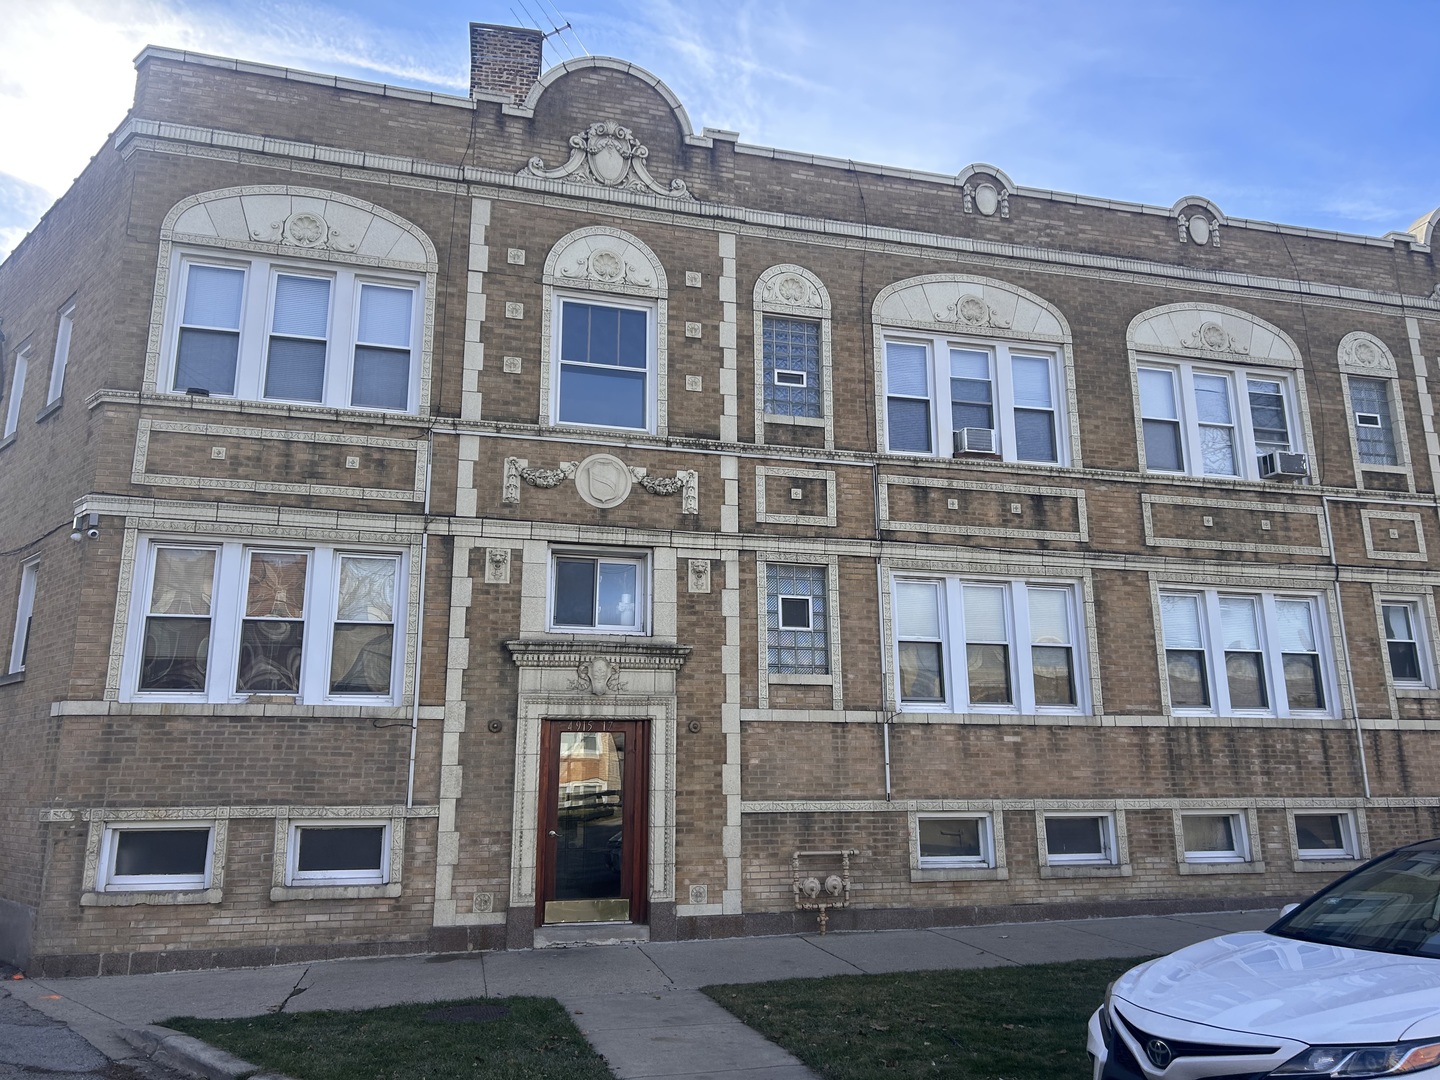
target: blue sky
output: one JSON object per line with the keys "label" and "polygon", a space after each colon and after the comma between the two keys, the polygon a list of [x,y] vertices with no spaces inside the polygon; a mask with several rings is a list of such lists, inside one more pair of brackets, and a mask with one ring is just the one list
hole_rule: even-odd
{"label": "blue sky", "polygon": [[[731,0],[713,5],[687,0],[552,0],[575,30],[548,48],[547,65],[583,49],[636,61],[674,88],[696,125],[736,129],[743,141],[951,174],[976,160],[994,163],[1018,184],[1165,205],[1188,193],[1207,196],[1229,215],[1375,235],[1402,228],[1440,204],[1440,67],[1434,59],[1440,0],[1394,0],[1369,6],[1320,0],[1178,3],[1155,0],[985,0],[981,3],[928,0]],[[0,0],[6,30],[0,42],[0,256],[9,251],[69,184],[123,116],[133,91],[133,57],[147,42],[430,89],[466,92],[468,20],[511,23],[554,17],[550,0],[434,0],[404,4],[374,0],[219,3],[206,0]]]}

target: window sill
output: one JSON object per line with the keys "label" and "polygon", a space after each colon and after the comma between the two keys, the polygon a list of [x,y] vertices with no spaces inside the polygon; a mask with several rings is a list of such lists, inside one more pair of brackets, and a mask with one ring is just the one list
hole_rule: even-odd
{"label": "window sill", "polygon": [[1356,857],[1333,859],[1295,859],[1292,863],[1292,868],[1295,873],[1313,872],[1334,873],[1351,871],[1361,864],[1366,860]]}
{"label": "window sill", "polygon": [[1218,861],[1216,862],[1183,862],[1178,865],[1178,872],[1182,875],[1252,874],[1262,874],[1267,871],[1264,862]]}
{"label": "window sill", "polygon": [[15,443],[17,438],[17,432],[12,432],[12,433],[0,440],[0,451],[4,450]]}
{"label": "window sill", "polygon": [[828,422],[820,417],[811,417],[782,414],[775,414],[767,412],[761,415],[763,423],[767,425],[785,425],[824,428]]}
{"label": "window sill", "polygon": [[1008,880],[1009,876],[1008,869],[1003,867],[977,867],[966,867],[911,869],[909,878],[913,882],[952,882],[975,881],[999,881]]}
{"label": "window sill", "polygon": [[835,677],[831,674],[772,673],[768,673],[767,680],[770,685],[832,685]]}
{"label": "window sill", "polygon": [[25,673],[22,669],[21,671],[7,673],[0,676],[0,686],[16,684],[23,682],[25,678]]}
{"label": "window sill", "polygon": [[151,905],[219,904],[222,899],[222,891],[219,887],[199,890],[173,891],[83,892],[80,901],[82,907],[111,907]]}
{"label": "window sill", "polygon": [[402,893],[401,883],[393,882],[388,884],[368,885],[307,885],[275,886],[270,889],[269,895],[270,901],[347,900],[378,898],[398,898]]}
{"label": "window sill", "polygon": [[1130,864],[1115,865],[1111,864],[1064,864],[1060,865],[1042,865],[1039,870],[1040,879],[1108,878],[1132,876],[1132,868]]}
{"label": "window sill", "polygon": [[1394,691],[1396,697],[1400,699],[1423,699],[1440,697],[1440,690],[1430,687],[1408,686],[1395,686]]}
{"label": "window sill", "polygon": [[63,402],[63,398],[58,398],[47,404],[36,416],[35,421],[39,423],[60,412]]}

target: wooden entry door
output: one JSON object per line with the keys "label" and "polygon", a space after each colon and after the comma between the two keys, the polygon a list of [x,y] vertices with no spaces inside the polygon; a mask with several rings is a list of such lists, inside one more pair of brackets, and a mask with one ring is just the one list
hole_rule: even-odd
{"label": "wooden entry door", "polygon": [[547,720],[543,723],[539,796],[539,846],[537,862],[537,923],[612,922],[641,923],[647,918],[648,868],[648,722],[611,720]]}

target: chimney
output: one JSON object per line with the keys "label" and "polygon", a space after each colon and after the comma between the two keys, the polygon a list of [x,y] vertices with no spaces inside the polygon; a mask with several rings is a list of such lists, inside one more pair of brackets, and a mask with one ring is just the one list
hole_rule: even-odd
{"label": "chimney", "polygon": [[538,80],[541,71],[544,33],[534,29],[471,22],[471,95],[494,94],[511,95],[517,103],[523,100]]}

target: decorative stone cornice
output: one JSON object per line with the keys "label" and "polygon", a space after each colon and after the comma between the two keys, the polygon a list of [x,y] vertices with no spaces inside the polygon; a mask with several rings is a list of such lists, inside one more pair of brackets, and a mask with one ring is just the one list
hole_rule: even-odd
{"label": "decorative stone cornice", "polygon": [[578,668],[597,658],[603,658],[618,671],[635,670],[660,670],[679,671],[693,650],[690,646],[684,645],[601,639],[581,642],[571,640],[512,640],[505,643],[515,664],[522,668]]}

